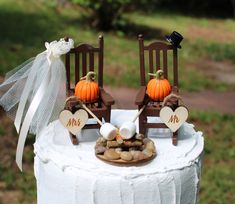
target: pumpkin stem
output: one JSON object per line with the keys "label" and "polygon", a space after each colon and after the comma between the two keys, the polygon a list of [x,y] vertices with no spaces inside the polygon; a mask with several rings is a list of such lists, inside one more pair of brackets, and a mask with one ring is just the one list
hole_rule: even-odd
{"label": "pumpkin stem", "polygon": [[148,73],[148,75],[156,77],[157,80],[162,79],[164,79],[164,74],[163,70],[159,70],[154,74],[152,73]]}
{"label": "pumpkin stem", "polygon": [[85,80],[89,82],[92,81],[96,80],[95,79],[96,73],[92,71],[88,72],[86,76],[82,77],[81,80]]}

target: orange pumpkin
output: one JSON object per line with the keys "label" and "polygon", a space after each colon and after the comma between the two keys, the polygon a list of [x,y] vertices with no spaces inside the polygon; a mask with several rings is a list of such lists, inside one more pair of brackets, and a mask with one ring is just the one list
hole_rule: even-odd
{"label": "orange pumpkin", "polygon": [[95,72],[88,72],[86,76],[81,78],[81,80],[76,84],[75,89],[75,96],[77,96],[81,101],[89,103],[97,101],[97,100],[99,96],[99,89],[98,85],[94,80],[95,76]]}
{"label": "orange pumpkin", "polygon": [[149,97],[150,98],[155,101],[163,101],[166,96],[170,94],[171,90],[171,86],[168,80],[164,78],[164,74],[162,70],[158,70],[156,73],[156,74],[149,73],[150,76],[155,76],[155,78],[150,80],[147,85],[147,94]]}

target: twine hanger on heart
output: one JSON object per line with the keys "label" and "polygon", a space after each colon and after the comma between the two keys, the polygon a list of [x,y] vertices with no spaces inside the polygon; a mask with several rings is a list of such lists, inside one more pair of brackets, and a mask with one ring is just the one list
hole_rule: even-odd
{"label": "twine hanger on heart", "polygon": [[[170,94],[164,98],[164,99],[162,103],[162,107],[167,106],[175,105],[179,106],[177,101],[177,100],[181,102],[181,105],[180,106],[184,106],[186,107],[183,101],[182,96],[181,98],[178,94],[172,93]],[[174,102],[178,104],[173,104]],[[166,103],[171,103],[169,104]]]}

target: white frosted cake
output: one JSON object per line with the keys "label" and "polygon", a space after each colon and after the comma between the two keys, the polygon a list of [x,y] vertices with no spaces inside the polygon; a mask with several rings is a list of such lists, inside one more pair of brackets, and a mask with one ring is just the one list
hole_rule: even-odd
{"label": "white frosted cake", "polygon": [[[204,140],[201,132],[196,132],[191,124],[186,123],[179,129],[178,145],[174,147],[168,130],[150,130],[148,134],[154,142],[157,150],[157,156],[152,161],[136,166],[116,166],[108,164],[96,158],[94,151],[95,142],[98,137],[98,130],[83,130],[79,137],[80,144],[77,146],[73,146],[70,141],[68,131],[61,125],[59,121],[55,121],[42,131],[35,144],[35,176],[37,180],[37,194],[38,204],[192,204],[197,203],[197,197],[201,170],[202,156],[204,145]],[[137,111],[112,110],[112,124],[119,126],[124,121],[131,120]]]}

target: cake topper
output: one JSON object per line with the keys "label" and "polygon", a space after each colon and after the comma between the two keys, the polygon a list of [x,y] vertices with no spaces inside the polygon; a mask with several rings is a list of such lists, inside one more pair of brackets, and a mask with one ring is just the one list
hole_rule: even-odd
{"label": "cake topper", "polygon": [[60,56],[68,52],[72,48],[74,43],[72,39],[61,39],[58,41],[54,41],[50,43],[46,42],[45,44],[46,50],[35,57],[30,59],[8,73],[7,74],[4,82],[0,86],[0,105],[5,109],[7,113],[14,121],[15,126],[19,136],[16,153],[16,162],[21,171],[22,169],[22,161],[24,146],[28,132],[38,135],[47,124],[57,118],[58,118],[59,112],[63,109],[66,97],[66,77],[64,65],[60,58]]}
{"label": "cake topper", "polygon": [[173,31],[169,36],[167,35],[165,36],[167,41],[173,45],[174,46],[178,48],[181,48],[180,42],[183,40],[183,36],[179,33],[175,31]]}

